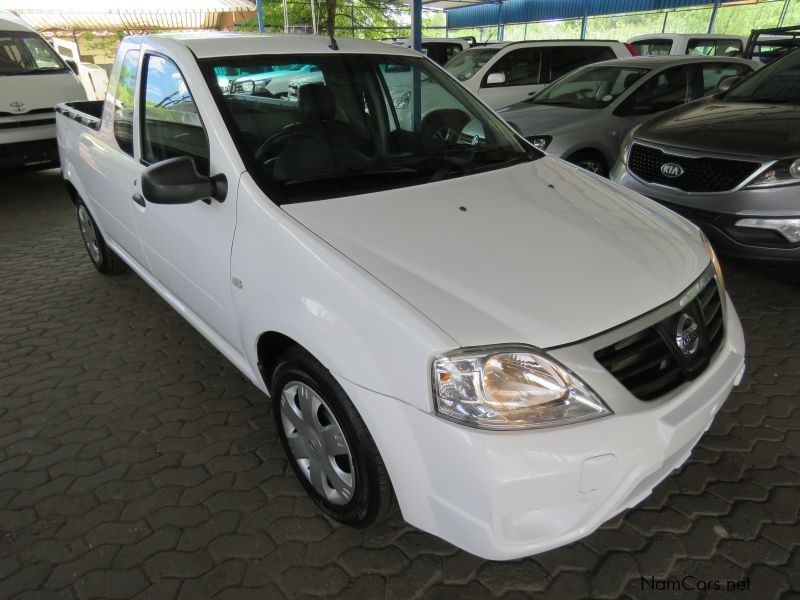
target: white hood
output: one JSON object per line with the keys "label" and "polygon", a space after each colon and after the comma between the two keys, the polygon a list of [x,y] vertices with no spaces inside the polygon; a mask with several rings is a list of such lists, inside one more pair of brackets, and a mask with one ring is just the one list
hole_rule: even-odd
{"label": "white hood", "polygon": [[42,73],[31,75],[20,75],[0,77],[0,113],[12,113],[17,114],[17,110],[13,110],[12,104],[20,103],[24,105],[19,113],[22,117],[31,110],[47,108],[52,108],[58,103],[62,102],[86,100],[86,94],[80,82],[72,73]]}
{"label": "white hood", "polygon": [[288,213],[401,296],[463,346],[499,343],[526,343],[546,348],[576,341],[622,324],[672,299],[698,277],[710,261],[695,226],[646,199],[549,157],[525,165],[435,183],[383,192],[283,206]]}

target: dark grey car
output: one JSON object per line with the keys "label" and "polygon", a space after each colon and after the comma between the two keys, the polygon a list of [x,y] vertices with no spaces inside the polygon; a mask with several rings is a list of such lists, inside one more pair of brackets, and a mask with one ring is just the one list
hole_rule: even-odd
{"label": "dark grey car", "polygon": [[623,143],[620,158],[611,175],[612,180],[663,203],[697,223],[724,254],[737,256],[800,260],[800,49],[763,68],[725,93],[668,112],[631,131]]}
{"label": "dark grey car", "polygon": [[754,62],[735,58],[695,56],[659,56],[626,58],[606,61],[578,69],[556,81],[533,98],[497,111],[537,147],[601,175],[607,175],[617,158],[621,141],[631,128],[668,109],[717,92],[721,81],[750,73],[761,65]]}

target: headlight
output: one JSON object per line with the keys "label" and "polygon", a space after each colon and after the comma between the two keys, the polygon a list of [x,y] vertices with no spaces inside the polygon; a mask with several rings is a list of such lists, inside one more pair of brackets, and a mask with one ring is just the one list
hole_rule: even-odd
{"label": "headlight", "polygon": [[748,187],[767,187],[796,184],[800,183],[800,159],[787,159],[776,162],[754,180]]}
{"label": "headlight", "polygon": [[547,135],[540,135],[538,136],[529,136],[526,138],[533,146],[542,151],[546,150],[554,137]]}
{"label": "headlight", "polygon": [[474,427],[501,430],[539,428],[576,422],[612,414],[611,410],[602,402],[590,388],[573,374],[539,351],[526,347],[497,347],[489,348],[462,349],[435,359],[433,363],[433,390],[437,415]]}
{"label": "headlight", "polygon": [[641,124],[632,128],[626,135],[623,139],[621,143],[620,150],[620,158],[623,164],[627,166],[628,156],[636,133],[641,125]]}
{"label": "headlight", "polygon": [[725,285],[721,265],[713,248],[709,240],[705,234],[701,232],[701,234],[705,248],[710,258],[715,270],[717,279],[719,284],[722,301],[725,302]]}
{"label": "headlight", "polygon": [[404,109],[408,108],[411,96],[411,91],[409,90],[392,91],[391,96],[393,104],[396,109]]}

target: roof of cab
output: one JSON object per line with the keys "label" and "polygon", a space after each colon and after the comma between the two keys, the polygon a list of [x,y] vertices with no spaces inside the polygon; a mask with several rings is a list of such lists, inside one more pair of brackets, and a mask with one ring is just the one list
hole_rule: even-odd
{"label": "roof of cab", "polygon": [[753,62],[735,57],[695,55],[660,55],[656,56],[637,56],[612,59],[598,63],[594,63],[586,66],[595,66],[600,65],[611,66],[658,68],[667,66],[708,61],[709,62],[727,62],[744,64]]}
{"label": "roof of cab", "polygon": [[266,54],[324,54],[329,53],[374,54],[420,56],[419,54],[402,46],[377,42],[350,39],[345,37],[337,38],[338,51],[330,48],[330,39],[324,36],[279,34],[248,32],[200,32],[190,33],[157,34],[140,38],[142,42],[148,38],[168,43],[172,41],[187,47],[199,59],[216,57],[239,56]]}
{"label": "roof of cab", "polygon": [[4,11],[0,11],[0,29],[8,31],[24,31],[28,32],[35,31],[35,29],[23,20],[11,13]]}

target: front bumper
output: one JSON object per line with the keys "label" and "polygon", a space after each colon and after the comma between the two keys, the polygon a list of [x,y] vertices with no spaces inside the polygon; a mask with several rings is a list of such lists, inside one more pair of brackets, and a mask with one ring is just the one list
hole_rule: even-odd
{"label": "front bumper", "polygon": [[55,138],[44,139],[6,144],[0,144],[0,170],[38,169],[58,166],[59,162],[58,146]]}
{"label": "front bumper", "polygon": [[408,522],[481,557],[496,560],[514,559],[550,550],[586,536],[611,517],[643,500],[660,481],[682,464],[744,372],[744,339],[736,313],[727,301],[727,339],[703,374],[668,401],[644,408],[570,426],[515,432],[489,432],[460,426],[340,379],[368,426],[386,464],[404,517]]}
{"label": "front bumper", "polygon": [[688,193],[662,186],[643,182],[629,173],[621,161],[617,161],[610,177],[612,181],[661,203],[698,225],[706,234],[721,254],[734,257],[782,260],[800,260],[800,243],[791,243],[775,231],[736,226],[738,221],[745,218],[783,218],[800,217],[800,205],[797,201],[800,187],[795,186],[755,189],[742,189],[729,193],[702,194],[698,193]]}

